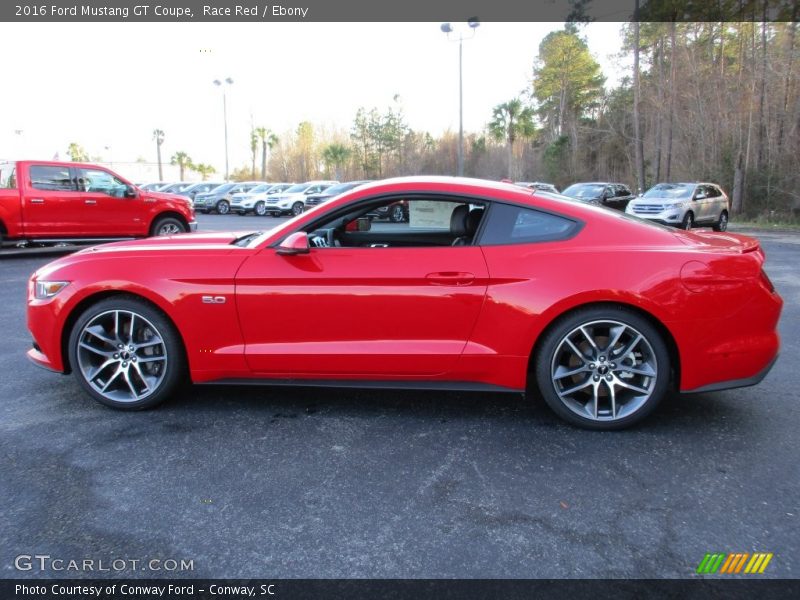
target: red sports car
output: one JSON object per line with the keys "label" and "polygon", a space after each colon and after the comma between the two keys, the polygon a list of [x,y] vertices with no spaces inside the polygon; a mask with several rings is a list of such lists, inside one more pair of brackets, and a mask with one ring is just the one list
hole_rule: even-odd
{"label": "red sports car", "polygon": [[[756,384],[769,372],[780,346],[776,328],[783,303],[763,270],[764,254],[756,240],[737,234],[674,230],[598,207],[505,184],[466,179],[417,177],[383,181],[363,186],[265,232],[189,234],[96,246],[57,260],[35,272],[29,282],[28,322],[34,341],[28,356],[37,364],[62,373],[74,372],[79,384],[96,400],[118,409],[145,409],[167,399],[181,382],[484,390],[523,392],[536,388],[556,413],[573,424],[595,429],[618,429],[647,416],[669,391],[702,392]],[[407,201],[408,223],[373,223],[365,216],[400,199]]]}

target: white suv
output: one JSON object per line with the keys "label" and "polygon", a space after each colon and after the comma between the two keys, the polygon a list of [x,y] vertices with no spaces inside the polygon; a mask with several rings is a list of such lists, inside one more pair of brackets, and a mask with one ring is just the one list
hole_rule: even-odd
{"label": "white suv", "polygon": [[296,216],[303,213],[305,209],[305,200],[306,196],[318,193],[337,183],[337,181],[311,181],[303,183],[296,184],[277,194],[271,194],[266,197],[266,211],[273,216],[279,216],[285,214],[289,214]]}
{"label": "white suv", "polygon": [[648,190],[645,194],[630,201],[625,210],[627,214],[688,230],[697,225],[710,226],[716,231],[726,231],[729,218],[729,199],[718,185],[707,183],[659,183]]}

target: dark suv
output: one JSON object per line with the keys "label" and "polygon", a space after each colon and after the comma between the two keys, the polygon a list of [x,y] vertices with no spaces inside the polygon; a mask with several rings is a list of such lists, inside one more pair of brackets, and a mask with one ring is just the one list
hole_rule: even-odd
{"label": "dark suv", "polygon": [[622,211],[626,209],[627,204],[635,197],[627,185],[618,183],[600,182],[586,182],[571,185],[562,192],[563,195],[577,199],[596,203],[604,206]]}

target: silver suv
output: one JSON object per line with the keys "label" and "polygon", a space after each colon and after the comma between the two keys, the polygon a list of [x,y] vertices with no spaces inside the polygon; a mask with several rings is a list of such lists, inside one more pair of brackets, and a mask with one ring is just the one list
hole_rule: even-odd
{"label": "silver suv", "polygon": [[688,230],[697,225],[710,226],[716,231],[726,231],[729,217],[729,199],[718,185],[707,183],[659,183],[648,190],[645,194],[630,201],[625,210],[627,214]]}

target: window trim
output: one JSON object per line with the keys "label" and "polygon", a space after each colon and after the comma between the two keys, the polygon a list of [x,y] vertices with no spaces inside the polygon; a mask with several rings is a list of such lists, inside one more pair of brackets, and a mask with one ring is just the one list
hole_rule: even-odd
{"label": "window trim", "polygon": [[[572,239],[580,233],[586,224],[584,220],[558,212],[503,199],[493,198],[475,194],[466,194],[447,192],[410,191],[402,193],[394,192],[365,197],[352,204],[341,207],[331,213],[327,213],[299,227],[294,227],[271,243],[261,248],[277,248],[288,236],[300,231],[309,232],[319,228],[321,222],[337,218],[350,211],[357,205],[362,204],[366,205],[374,203],[379,204],[384,200],[397,199],[420,199],[433,197],[445,201],[469,203],[471,199],[486,205],[485,211],[478,228],[474,234],[471,246],[478,247],[484,246],[489,247],[544,243],[554,241],[564,241]],[[482,244],[483,233],[491,215],[492,207],[497,204],[503,204],[539,212],[571,221],[573,225],[566,235],[536,241],[516,242],[511,242],[500,244]]]}

